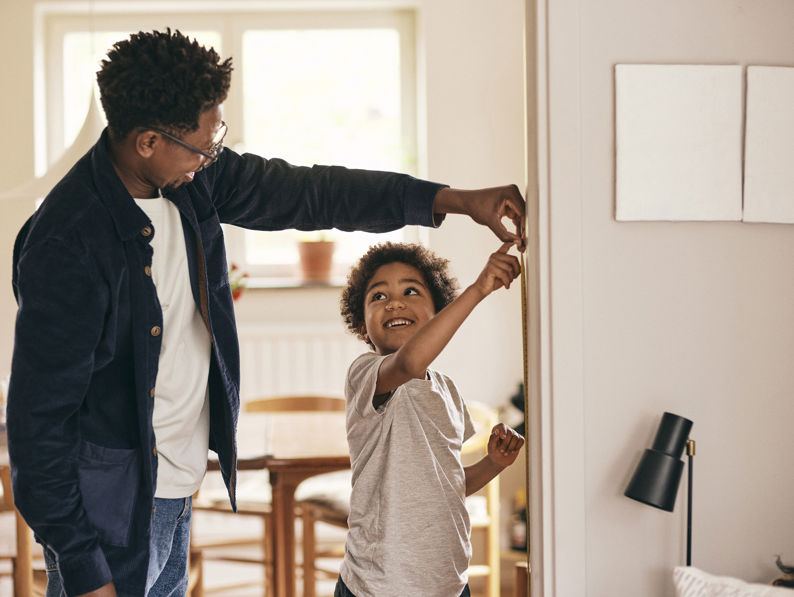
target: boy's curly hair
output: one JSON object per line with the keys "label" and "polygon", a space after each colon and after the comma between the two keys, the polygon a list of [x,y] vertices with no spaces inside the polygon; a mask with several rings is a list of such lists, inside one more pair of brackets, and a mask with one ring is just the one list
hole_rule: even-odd
{"label": "boy's curly hair", "polygon": [[229,89],[232,69],[230,57],[222,62],[213,48],[208,49],[176,30],[168,29],[164,32],[155,31],[132,34],[129,39],[116,42],[102,61],[97,77],[101,100],[108,121],[109,131],[114,138],[121,139],[137,128],[155,126],[189,132],[198,129],[200,113],[225,101]]}
{"label": "boy's curly hair", "polygon": [[436,313],[445,307],[455,298],[458,288],[457,280],[449,275],[448,268],[449,260],[438,257],[426,248],[417,244],[385,242],[371,247],[351,270],[340,301],[341,313],[349,331],[362,338],[361,330],[364,325],[364,304],[366,289],[377,269],[384,265],[396,262],[403,263],[414,267],[421,272],[430,291]]}

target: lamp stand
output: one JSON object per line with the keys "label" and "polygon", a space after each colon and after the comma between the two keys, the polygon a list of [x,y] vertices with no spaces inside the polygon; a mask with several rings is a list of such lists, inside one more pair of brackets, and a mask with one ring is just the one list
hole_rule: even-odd
{"label": "lamp stand", "polygon": [[686,565],[691,567],[692,528],[692,506],[693,484],[693,458],[695,454],[695,441],[691,439],[687,439],[686,443],[686,447],[688,459],[688,490],[687,513],[687,542]]}

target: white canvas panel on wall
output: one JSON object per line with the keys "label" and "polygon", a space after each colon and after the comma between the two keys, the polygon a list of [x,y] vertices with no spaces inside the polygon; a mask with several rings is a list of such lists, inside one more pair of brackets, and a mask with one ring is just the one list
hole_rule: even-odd
{"label": "white canvas panel on wall", "polygon": [[697,65],[622,65],[616,65],[616,219],[624,221],[651,220],[742,220],[742,67],[738,65],[713,66]]}
{"label": "white canvas panel on wall", "polygon": [[767,222],[794,223],[794,67],[764,67],[752,66],[747,68],[747,95],[745,145],[744,220],[751,222]]}

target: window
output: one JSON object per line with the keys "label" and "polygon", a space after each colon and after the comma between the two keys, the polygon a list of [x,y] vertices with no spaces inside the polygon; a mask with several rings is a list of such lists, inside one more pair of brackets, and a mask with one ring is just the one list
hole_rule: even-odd
{"label": "window", "polygon": [[[51,14],[44,17],[46,35],[46,162],[51,163],[72,143],[83,121],[99,62],[112,43],[138,30],[176,28],[234,59],[233,87],[223,109],[230,129],[226,144],[238,151],[248,151],[267,157],[281,157],[297,165],[336,164],[351,167],[417,173],[415,49],[413,15],[410,11],[376,10],[371,11],[216,13],[184,15],[169,14],[76,16]],[[256,233],[226,226],[227,254],[254,278],[291,277],[298,259],[297,240],[308,234],[295,231]],[[335,272],[338,276],[375,241],[417,239],[418,231],[406,229],[383,235],[329,231],[323,235],[336,240]]]}

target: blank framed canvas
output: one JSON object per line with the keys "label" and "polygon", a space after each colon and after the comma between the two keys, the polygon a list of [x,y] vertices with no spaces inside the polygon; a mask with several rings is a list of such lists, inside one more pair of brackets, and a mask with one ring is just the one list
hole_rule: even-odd
{"label": "blank framed canvas", "polygon": [[767,222],[794,223],[794,67],[775,67],[749,66],[747,70],[747,95],[745,145],[744,207],[744,220],[750,222]]}
{"label": "blank framed canvas", "polygon": [[634,65],[620,64],[615,69],[616,114],[616,219],[623,221],[652,220],[722,220],[737,221],[742,219],[742,67],[738,65]]}

